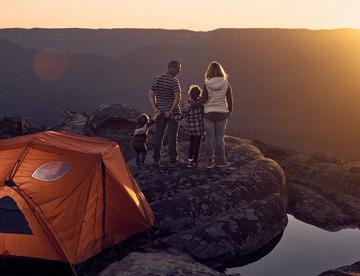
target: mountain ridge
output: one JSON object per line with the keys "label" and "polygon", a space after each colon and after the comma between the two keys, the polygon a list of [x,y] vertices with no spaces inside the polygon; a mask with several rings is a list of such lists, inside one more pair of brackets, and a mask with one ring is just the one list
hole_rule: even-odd
{"label": "mountain ridge", "polygon": [[[0,115],[28,116],[37,123],[52,124],[65,109],[88,112],[104,102],[120,102],[131,105],[137,109],[150,112],[147,94],[153,78],[164,70],[169,59],[177,58],[182,62],[183,70],[179,78],[182,84],[184,101],[188,85],[195,83],[202,85],[204,72],[211,59],[222,62],[229,73],[234,92],[234,112],[229,124],[229,134],[254,139],[260,139],[273,144],[292,147],[304,151],[326,151],[330,148],[334,154],[350,158],[357,158],[360,153],[355,142],[349,142],[360,138],[359,111],[356,99],[360,90],[360,52],[360,30],[319,30],[265,29],[222,29],[209,32],[138,30],[147,35],[133,35],[133,30],[128,28],[118,41],[111,36],[104,38],[109,33],[121,33],[125,30],[92,30],[83,36],[73,35],[67,29],[60,31],[68,35],[55,39],[51,34],[54,30],[42,30],[44,41],[33,35],[36,31],[20,30],[16,39],[24,39],[24,43],[9,44],[5,40],[0,40]],[[62,77],[51,81],[38,78],[32,68],[34,55],[44,47],[56,49],[65,55],[69,62]],[[39,44],[38,48],[32,49],[25,43],[28,38],[28,43]],[[334,140],[331,136],[340,136],[339,141]],[[83,29],[76,29],[75,34],[81,33]],[[0,39],[5,32],[0,29]]]}

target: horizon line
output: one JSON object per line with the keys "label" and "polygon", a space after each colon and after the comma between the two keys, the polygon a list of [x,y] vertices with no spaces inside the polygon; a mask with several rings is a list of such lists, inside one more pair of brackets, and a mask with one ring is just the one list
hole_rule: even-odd
{"label": "horizon line", "polygon": [[179,31],[198,32],[202,33],[211,32],[222,30],[297,30],[320,31],[328,31],[345,30],[349,30],[360,31],[360,28],[352,27],[325,28],[317,28],[297,27],[293,28],[285,27],[224,27],[206,30],[207,31],[201,30],[194,30],[181,28],[177,29],[155,28],[150,28],[142,27],[144,28],[132,27],[128,27],[102,28],[74,27],[7,27],[3,28],[0,28],[0,30],[147,30],[170,31]]}

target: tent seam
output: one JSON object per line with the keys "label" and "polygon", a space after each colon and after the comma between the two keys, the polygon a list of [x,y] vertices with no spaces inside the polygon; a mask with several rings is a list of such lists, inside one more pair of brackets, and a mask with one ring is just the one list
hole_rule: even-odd
{"label": "tent seam", "polygon": [[15,162],[15,163],[8,177],[8,180],[13,179],[16,173],[22,162],[25,158],[30,148],[30,143],[27,143],[24,149],[19,156]]}
{"label": "tent seam", "polygon": [[[65,260],[69,265],[74,275],[78,275],[77,274],[69,259],[61,245],[58,238],[54,232],[50,227],[51,224],[45,219],[43,214],[40,214],[36,209],[31,203],[33,203],[39,210],[42,213],[41,208],[33,201],[29,195],[18,186],[15,183],[15,186],[11,187],[16,193],[20,195],[29,207],[31,207],[33,213],[41,228],[52,242],[55,249]],[[12,180],[17,172],[28,153],[30,148],[30,143],[27,143],[25,148],[17,160],[12,171],[11,171],[10,175],[8,179]]]}
{"label": "tent seam", "polygon": [[[76,244],[75,258],[77,258],[78,250],[79,245],[82,231],[83,226],[83,222],[85,217],[86,212],[85,211],[88,205],[90,193],[91,187],[91,185],[89,185],[88,193],[86,202],[85,207],[85,209],[83,213],[82,221],[80,229],[78,238]],[[91,179],[95,178],[94,177],[94,175],[92,175]]]}
{"label": "tent seam", "polygon": [[40,226],[48,237],[53,244],[55,248],[70,266],[75,276],[77,274],[69,259],[61,245],[55,233],[57,233],[51,229],[48,225],[52,225],[43,217],[43,214],[40,215],[38,211],[36,209],[31,203],[33,203],[39,210],[41,213],[41,208],[27,195],[25,191],[23,191],[20,187],[16,186],[12,188],[12,189],[22,197],[28,206],[30,206],[35,217],[39,223]]}

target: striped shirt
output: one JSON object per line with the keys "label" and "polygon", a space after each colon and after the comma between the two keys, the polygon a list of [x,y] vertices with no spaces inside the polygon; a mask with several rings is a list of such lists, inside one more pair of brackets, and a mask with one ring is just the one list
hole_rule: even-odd
{"label": "striped shirt", "polygon": [[[155,101],[156,107],[156,108],[160,110],[161,112],[165,112],[170,111],[175,98],[175,93],[181,93],[181,89],[179,81],[175,78],[171,76],[166,74],[162,74],[154,79],[152,85],[151,90],[155,92],[156,102]],[[174,111],[174,113],[176,113],[180,110],[177,106]]]}

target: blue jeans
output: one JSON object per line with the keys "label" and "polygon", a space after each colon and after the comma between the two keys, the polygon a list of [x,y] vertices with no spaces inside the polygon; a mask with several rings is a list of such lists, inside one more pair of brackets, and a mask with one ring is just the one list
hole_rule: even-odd
{"label": "blue jeans", "polygon": [[216,163],[222,163],[226,162],[225,153],[225,143],[224,138],[226,127],[228,120],[228,119],[223,120],[219,121],[212,121],[205,118],[204,121],[205,125],[206,137],[206,153],[209,159],[213,158],[215,152],[215,159]]}
{"label": "blue jeans", "polygon": [[168,140],[168,144],[169,156],[170,162],[176,162],[178,154],[177,151],[177,141],[179,122],[173,119],[168,119],[161,115],[156,121],[156,130],[154,146],[154,152],[153,157],[155,162],[159,162],[161,158],[161,150],[165,133],[165,129],[167,136]]}

